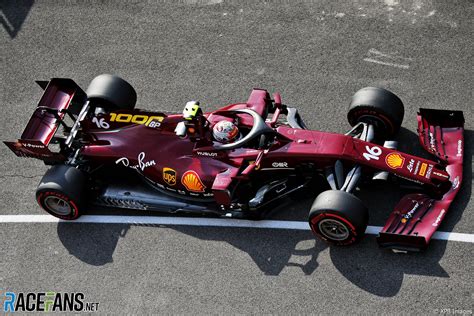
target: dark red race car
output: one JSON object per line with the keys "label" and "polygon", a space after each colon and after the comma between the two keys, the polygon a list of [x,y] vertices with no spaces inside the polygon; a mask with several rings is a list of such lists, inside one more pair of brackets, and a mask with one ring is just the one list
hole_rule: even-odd
{"label": "dark red race car", "polygon": [[[403,103],[395,94],[381,88],[364,88],[355,93],[347,113],[351,129],[344,134],[308,130],[296,110],[281,103],[280,95],[275,93],[272,98],[266,90],[254,89],[246,103],[231,104],[211,113],[203,113],[196,102],[187,103],[182,115],[134,109],[137,95],[130,84],[116,76],[100,75],[91,82],[86,93],[71,79],[55,79],[37,82],[45,91],[34,113],[18,142],[4,142],[17,156],[37,158],[52,166],[43,177],[36,192],[37,201],[47,212],[62,219],[71,220],[78,218],[84,208],[93,206],[194,214],[205,214],[242,218],[262,218],[266,211],[289,195],[309,186],[318,177],[324,176],[331,189],[318,194],[309,212],[309,225],[317,236],[335,245],[350,245],[362,238],[368,224],[368,210],[361,201],[351,193],[362,180],[383,179],[395,175],[418,184],[424,193],[409,194],[400,200],[377,239],[382,247],[415,251],[425,248],[446,214],[461,185],[463,166],[463,114],[459,111],[420,109],[418,116],[419,139],[423,147],[435,156],[433,161],[398,151],[396,142],[391,141],[398,132],[404,116]],[[214,126],[223,120],[234,124],[238,129],[236,140],[226,143],[218,142],[212,133]],[[64,133],[56,133],[60,126]]]}

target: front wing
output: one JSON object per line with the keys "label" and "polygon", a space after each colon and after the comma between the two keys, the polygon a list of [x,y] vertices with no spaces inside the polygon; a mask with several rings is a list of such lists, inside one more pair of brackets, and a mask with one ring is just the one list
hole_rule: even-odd
{"label": "front wing", "polygon": [[378,243],[382,247],[402,250],[417,251],[426,248],[432,236],[438,228],[460,188],[463,174],[463,159],[464,143],[463,132],[464,118],[462,112],[441,110],[421,109],[418,115],[418,131],[420,142],[426,150],[437,157],[446,168],[451,185],[450,189],[439,199],[434,199],[425,194],[410,194],[402,198],[397,205],[377,238]]}

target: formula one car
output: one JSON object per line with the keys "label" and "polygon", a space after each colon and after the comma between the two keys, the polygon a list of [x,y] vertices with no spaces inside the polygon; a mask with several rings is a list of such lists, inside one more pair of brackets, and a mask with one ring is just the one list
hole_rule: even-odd
{"label": "formula one car", "polygon": [[[261,218],[266,211],[286,197],[310,185],[313,179],[323,176],[331,189],[318,194],[309,212],[309,225],[316,236],[334,245],[350,245],[361,239],[368,224],[368,210],[359,198],[351,194],[360,182],[397,176],[418,184],[424,193],[412,193],[401,199],[377,238],[382,247],[412,251],[424,250],[443,218],[461,185],[463,166],[463,112],[420,108],[418,115],[418,129],[420,144],[437,159],[430,160],[398,151],[396,142],[392,140],[399,130],[404,114],[403,102],[394,94],[381,88],[368,87],[357,91],[352,99],[347,116],[352,128],[344,134],[308,130],[296,109],[282,104],[280,95],[276,92],[272,98],[266,90],[254,89],[246,103],[231,104],[211,113],[204,113],[197,102],[188,102],[182,114],[172,114],[134,109],[137,95],[131,85],[115,75],[100,75],[91,82],[86,93],[72,80],[56,78],[37,82],[45,91],[19,141],[5,143],[17,156],[38,158],[51,167],[40,181],[36,194],[38,204],[50,214],[65,220],[77,219],[87,207],[104,207],[244,218]],[[220,137],[228,131],[232,137]],[[62,133],[56,133],[61,126]]]}

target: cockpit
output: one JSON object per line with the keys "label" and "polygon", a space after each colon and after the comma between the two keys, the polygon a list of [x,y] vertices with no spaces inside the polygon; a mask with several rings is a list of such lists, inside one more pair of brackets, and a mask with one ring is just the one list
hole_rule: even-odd
{"label": "cockpit", "polygon": [[[196,144],[195,148],[204,151],[211,151],[215,152],[233,150],[239,148],[264,149],[269,148],[276,138],[286,138],[275,130],[281,124],[297,128],[305,129],[304,124],[295,110],[282,105],[279,94],[275,94],[273,101],[269,96],[268,92],[264,90],[254,89],[247,103],[230,105],[212,113],[204,114],[198,101],[188,101],[183,111],[183,121],[177,124],[175,132],[178,137],[187,137]],[[281,123],[279,119],[281,114],[286,114],[287,122]],[[267,120],[268,114],[272,114],[271,118]]]}

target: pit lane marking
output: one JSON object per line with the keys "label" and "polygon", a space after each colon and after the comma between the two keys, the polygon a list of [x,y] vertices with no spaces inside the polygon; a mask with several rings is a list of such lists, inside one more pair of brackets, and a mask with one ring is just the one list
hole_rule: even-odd
{"label": "pit lane marking", "polygon": [[[89,215],[85,215],[74,221],[65,221],[49,215],[0,215],[0,223],[68,223],[72,224],[77,223],[110,224],[150,225],[189,226],[214,227],[258,228],[261,229],[276,229],[299,230],[310,230],[308,223],[303,221],[261,220],[257,221],[234,219],[204,218],[174,217],[138,216]],[[463,242],[474,243],[474,234],[447,232],[438,231],[434,234],[432,239]],[[382,227],[378,226],[368,226],[365,234],[376,235],[381,231]]]}
{"label": "pit lane marking", "polygon": [[[363,59],[364,61],[379,64],[398,68],[407,69],[409,68],[409,64],[404,64],[412,60],[411,58],[407,58],[391,54],[383,53],[373,48],[372,48],[368,51],[367,55],[367,57]],[[396,61],[404,62],[400,63]]]}
{"label": "pit lane marking", "polygon": [[382,61],[367,57],[367,58],[362,59],[365,60],[363,61],[379,64],[394,67],[398,68],[407,69],[409,68],[409,65],[393,63],[392,62],[388,62]]}

